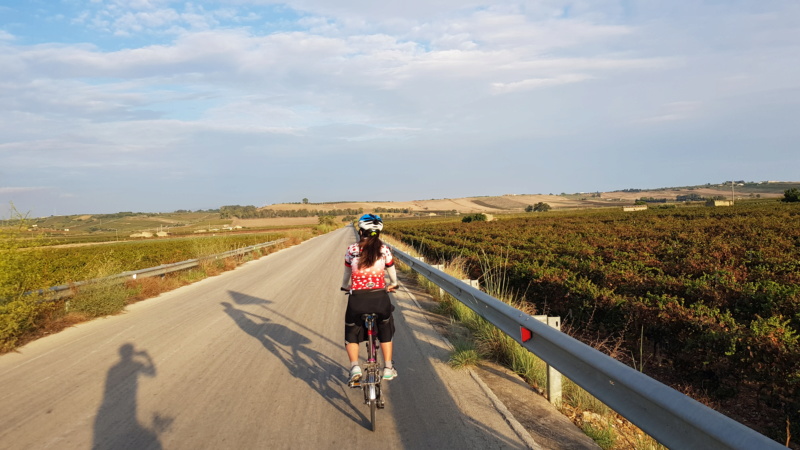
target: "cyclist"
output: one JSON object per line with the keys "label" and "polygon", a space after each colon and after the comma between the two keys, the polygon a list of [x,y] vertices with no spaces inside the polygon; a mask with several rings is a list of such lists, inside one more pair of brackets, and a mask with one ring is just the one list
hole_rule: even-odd
{"label": "cyclist", "polygon": [[[345,317],[345,346],[350,362],[350,384],[358,382],[363,374],[358,362],[359,344],[367,339],[361,316],[368,313],[378,314],[377,333],[385,366],[382,374],[383,380],[393,380],[398,374],[393,366],[392,355],[393,348],[392,339],[395,329],[392,314],[394,307],[391,303],[388,293],[397,290],[397,276],[392,255],[388,247],[382,243],[379,236],[383,228],[382,220],[379,215],[366,214],[358,219],[359,242],[348,247],[345,256],[345,271],[341,289],[350,291]],[[385,285],[385,275],[389,275],[390,285]]]}

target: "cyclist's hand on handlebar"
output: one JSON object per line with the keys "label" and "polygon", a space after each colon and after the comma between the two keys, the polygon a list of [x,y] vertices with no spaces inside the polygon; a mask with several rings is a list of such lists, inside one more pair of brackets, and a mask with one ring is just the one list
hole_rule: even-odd
{"label": "cyclist's hand on handlebar", "polygon": [[396,291],[396,290],[398,286],[396,285],[389,285],[391,286],[387,286],[386,289],[387,292],[392,292]]}

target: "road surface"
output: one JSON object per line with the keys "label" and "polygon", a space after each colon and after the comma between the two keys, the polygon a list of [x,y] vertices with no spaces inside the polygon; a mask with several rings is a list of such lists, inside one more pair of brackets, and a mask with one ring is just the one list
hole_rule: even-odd
{"label": "road surface", "polygon": [[386,386],[387,408],[378,411],[378,432],[369,431],[368,412],[360,390],[346,387],[347,360],[343,347],[343,316],[346,298],[339,290],[345,249],[354,240],[352,230],[347,227],[248,263],[239,268],[128,307],[124,314],[92,321],[39,340],[0,358],[0,449],[69,449],[328,448],[456,448],[461,449],[526,448],[526,437],[517,434],[467,372],[449,369],[447,343],[435,332],[408,293],[402,290],[392,296],[396,306],[395,364],[400,375]]}

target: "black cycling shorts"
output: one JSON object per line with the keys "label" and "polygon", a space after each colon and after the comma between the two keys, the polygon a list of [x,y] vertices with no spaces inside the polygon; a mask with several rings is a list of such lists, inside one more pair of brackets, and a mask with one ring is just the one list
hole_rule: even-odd
{"label": "black cycling shorts", "polygon": [[375,290],[355,290],[350,294],[345,315],[345,343],[359,343],[367,340],[366,330],[363,321],[362,314],[376,313],[378,317],[377,324],[377,335],[380,342],[391,342],[395,329],[392,313],[394,309],[388,293],[383,289]]}

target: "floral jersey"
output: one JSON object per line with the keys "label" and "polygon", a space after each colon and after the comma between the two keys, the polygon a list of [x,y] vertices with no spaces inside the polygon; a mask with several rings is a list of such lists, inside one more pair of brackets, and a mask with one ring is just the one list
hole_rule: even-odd
{"label": "floral jersey", "polygon": [[352,244],[347,250],[345,257],[345,266],[352,268],[351,283],[351,289],[355,290],[370,289],[381,289],[385,288],[385,280],[384,278],[385,268],[394,266],[393,258],[389,249],[386,245],[382,245],[380,250],[381,256],[372,267],[365,268],[359,267],[358,260],[359,262],[360,247],[356,244]]}

